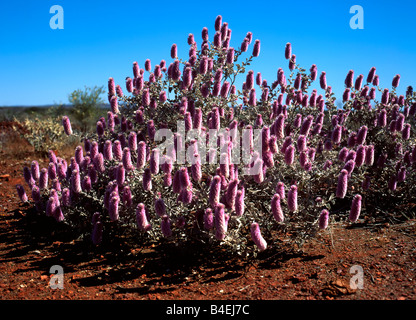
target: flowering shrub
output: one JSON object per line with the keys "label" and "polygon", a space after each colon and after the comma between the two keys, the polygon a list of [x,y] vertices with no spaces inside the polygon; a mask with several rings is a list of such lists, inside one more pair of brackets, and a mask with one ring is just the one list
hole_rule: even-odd
{"label": "flowering shrub", "polygon": [[[177,55],[178,44],[173,44],[170,51],[171,63],[162,60],[155,66],[147,59],[142,70],[137,62],[133,62],[133,73],[122,86],[116,85],[113,77],[108,80],[108,94],[111,110],[97,121],[96,131],[85,136],[83,146],[78,146],[72,158],[67,161],[49,152],[49,167],[40,169],[36,162],[24,169],[24,176],[33,198],[29,200],[22,186],[16,188],[23,202],[32,201],[40,213],[82,229],[98,245],[104,237],[114,236],[109,231],[114,229],[146,242],[167,238],[178,242],[192,239],[209,243],[225,244],[235,252],[245,252],[256,248],[261,251],[282,243],[301,244],[320,229],[325,229],[336,214],[354,222],[358,220],[362,209],[396,203],[409,203],[415,191],[415,174],[416,152],[414,136],[416,107],[416,96],[409,87],[405,96],[395,93],[401,76],[394,77],[391,90],[380,88],[375,68],[371,69],[365,83],[363,74],[354,79],[353,69],[346,75],[342,109],[337,109],[331,87],[327,85],[326,74],[313,65],[307,70],[300,67],[289,42],[284,51],[289,73],[278,67],[276,80],[269,82],[249,67],[252,59],[260,55],[261,44],[249,31],[238,48],[230,46],[231,30],[219,15],[210,39],[207,28],[202,29],[202,42],[198,45],[193,34],[188,35],[189,56],[181,60]],[[62,121],[67,135],[73,134],[69,120],[66,116]],[[245,81],[240,89],[235,84],[239,74]],[[310,89],[313,81],[318,81],[320,89]]]}
{"label": "flowering shrub", "polygon": [[[27,118],[22,120],[18,122],[19,126],[14,127],[16,133],[18,133],[34,147],[34,151],[44,154],[47,154],[49,150],[58,150],[62,148],[67,144],[68,144],[68,140],[63,130],[58,118],[54,117],[55,118]],[[20,130],[22,126],[25,130]]]}

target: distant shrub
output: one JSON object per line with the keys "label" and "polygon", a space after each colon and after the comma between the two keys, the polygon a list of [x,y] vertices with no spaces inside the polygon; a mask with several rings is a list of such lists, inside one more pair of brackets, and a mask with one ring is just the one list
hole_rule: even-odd
{"label": "distant shrub", "polygon": [[[79,141],[77,137],[73,137],[69,141],[67,135],[63,132],[61,122],[61,117],[54,117],[56,118],[47,117],[35,118],[27,118],[18,122],[19,126],[14,127],[17,132],[34,147],[34,151],[42,155],[47,155],[50,150],[61,150],[67,145]],[[24,131],[20,129],[24,127]]]}
{"label": "distant shrub", "polygon": [[94,121],[101,112],[100,107],[104,102],[101,96],[105,92],[104,87],[93,86],[95,87],[85,87],[83,90],[81,89],[74,90],[69,96],[69,102],[73,105],[71,112],[72,117],[77,121],[80,126],[82,132],[86,132],[91,129],[91,127],[95,125],[95,121]]}

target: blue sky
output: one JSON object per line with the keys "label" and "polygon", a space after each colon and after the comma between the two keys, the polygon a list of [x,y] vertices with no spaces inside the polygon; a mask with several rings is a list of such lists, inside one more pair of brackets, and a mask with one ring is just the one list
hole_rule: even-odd
{"label": "blue sky", "polygon": [[[261,39],[261,53],[249,68],[261,73],[271,84],[276,78],[279,66],[289,73],[287,61],[284,57],[285,42],[291,42],[299,64],[308,69],[313,63],[317,65],[319,74],[324,70],[327,74],[327,79],[337,97],[341,97],[345,78],[348,70],[353,69],[356,75],[361,73],[366,77],[371,67],[376,66],[382,87],[391,87],[391,79],[397,74],[402,75],[398,93],[404,93],[407,85],[416,85],[416,43],[414,39],[414,15],[416,4],[412,1],[283,1],[276,0],[246,1],[114,1],[43,0],[39,1],[2,1],[0,5],[0,106],[21,105],[40,105],[58,103],[68,103],[68,94],[74,90],[86,86],[106,86],[108,78],[112,77],[124,88],[124,79],[132,74],[132,62],[137,61],[140,67],[144,67],[144,61],[149,58],[153,66],[163,59],[170,63],[170,48],[173,43],[177,44],[180,57],[186,58],[188,50],[187,37],[189,33],[194,33],[197,43],[201,43],[201,31],[204,26],[208,28],[211,41],[214,34],[214,20],[220,14],[232,30],[231,46],[238,47],[248,31],[253,32],[253,39]],[[52,15],[49,10],[52,5],[61,5],[64,11],[64,30],[52,30],[49,25]],[[364,10],[364,29],[351,30],[349,22],[352,16],[348,10],[354,5],[361,5]]]}

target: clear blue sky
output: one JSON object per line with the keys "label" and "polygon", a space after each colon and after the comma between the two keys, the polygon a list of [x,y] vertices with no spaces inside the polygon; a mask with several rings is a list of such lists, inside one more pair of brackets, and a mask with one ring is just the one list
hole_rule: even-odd
{"label": "clear blue sky", "polygon": [[[308,69],[315,62],[319,72],[326,71],[328,83],[339,98],[342,94],[345,77],[349,69],[353,69],[356,75],[362,73],[366,78],[370,67],[375,66],[380,77],[381,86],[391,87],[391,81],[395,74],[402,75],[398,93],[404,93],[407,85],[416,85],[416,42],[414,37],[416,5],[414,1],[364,1],[281,1],[277,0],[249,1],[140,1],[95,1],[62,0],[18,1],[0,1],[0,106],[21,105],[38,105],[58,103],[68,103],[68,94],[74,90],[85,86],[106,85],[110,75],[124,88],[124,78],[132,75],[132,61],[138,61],[140,67],[144,67],[144,61],[149,57],[153,66],[164,59],[170,62],[170,46],[177,42],[179,55],[186,59],[188,50],[187,35],[192,32],[200,45],[202,28],[207,27],[212,41],[215,17],[220,14],[232,30],[231,46],[238,47],[248,30],[253,32],[253,39],[261,39],[261,53],[250,68],[259,73],[271,83],[276,79],[277,69],[281,67],[288,73],[287,62],[284,58],[284,49],[286,42],[291,42],[299,64]],[[48,24],[52,16],[49,12],[51,5],[61,5],[64,10],[64,30],[52,30]],[[359,4],[364,8],[364,30],[351,29],[349,23],[352,16],[349,12],[350,6]]]}

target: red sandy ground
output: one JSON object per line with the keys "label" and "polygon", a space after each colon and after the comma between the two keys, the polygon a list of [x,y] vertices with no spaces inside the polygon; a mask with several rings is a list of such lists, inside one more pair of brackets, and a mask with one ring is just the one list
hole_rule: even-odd
{"label": "red sandy ground", "polygon": [[[352,227],[342,223],[335,224],[306,243],[300,252],[280,252],[259,254],[257,258],[249,261],[230,257],[220,250],[203,254],[195,248],[174,248],[166,249],[154,247],[141,248],[137,246],[124,244],[122,239],[111,248],[94,248],[86,241],[73,239],[50,228],[31,216],[16,195],[15,184],[24,182],[22,178],[22,168],[33,160],[47,160],[36,158],[24,142],[14,143],[18,152],[11,147],[0,149],[0,299],[5,300],[33,299],[38,300],[61,299],[107,300],[111,299],[138,300],[172,299],[179,300],[201,299],[218,300],[249,299],[288,300],[330,299],[353,300],[357,299],[376,300],[414,300],[416,296],[416,259],[415,250],[416,220],[411,220],[395,225],[383,224],[371,225],[363,221]],[[49,283],[51,275],[49,271],[52,265],[61,265],[64,270],[64,289],[51,289]],[[362,266],[364,273],[363,289],[351,290],[350,283],[351,276],[350,268],[355,265]]]}

